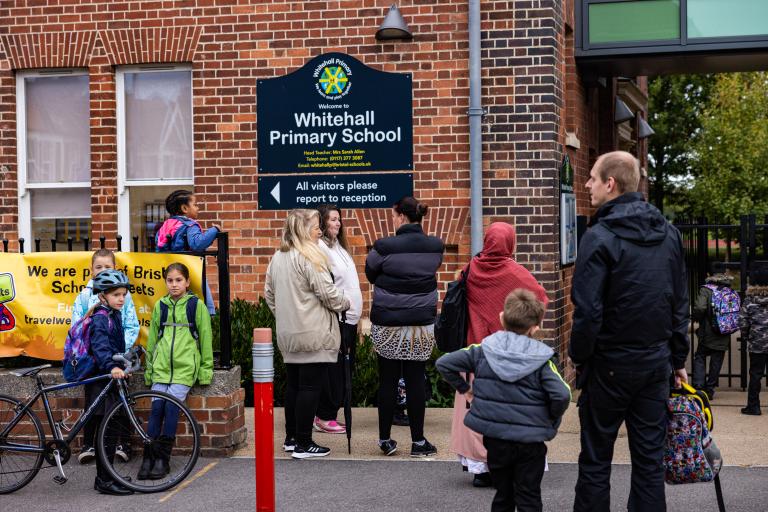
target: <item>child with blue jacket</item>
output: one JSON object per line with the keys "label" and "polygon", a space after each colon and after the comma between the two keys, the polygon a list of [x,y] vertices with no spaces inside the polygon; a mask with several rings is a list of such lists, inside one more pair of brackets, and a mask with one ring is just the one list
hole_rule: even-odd
{"label": "child with blue jacket", "polygon": [[[461,394],[465,394],[471,406],[465,418],[465,426],[483,435],[483,443],[488,452],[488,464],[493,484],[497,491],[492,504],[492,512],[519,510],[542,511],[541,482],[545,468],[547,448],[544,442],[554,438],[564,413],[570,403],[571,395],[569,386],[564,382],[552,360],[554,353],[552,348],[530,337],[539,329],[545,309],[532,292],[518,288],[508,295],[500,318],[503,329],[485,338],[482,342],[443,356],[437,360],[436,366],[445,379]],[[471,385],[460,372],[474,373],[474,379]]]}
{"label": "child with blue jacket", "polygon": [[[90,350],[100,374],[110,373],[113,379],[122,379],[127,377],[119,364],[111,358],[116,354],[123,354],[126,350],[121,310],[124,306],[129,285],[128,279],[122,272],[112,269],[107,269],[94,276],[92,287],[100,301],[85,314],[92,317],[89,328]],[[94,487],[99,493],[119,496],[133,494],[133,491],[126,489],[112,479],[102,461],[97,457],[96,464],[97,470]],[[119,398],[116,388],[112,388],[100,405],[93,412],[93,423],[99,425],[106,413]],[[84,410],[88,410],[97,399],[104,388],[103,380],[85,385],[86,404]],[[116,446],[108,443],[105,448],[109,462],[113,462],[115,456]]]}
{"label": "child with blue jacket", "polygon": [[[140,329],[135,307],[130,292],[126,292],[124,304],[120,314],[126,350],[130,349],[137,340]],[[98,295],[94,290],[94,281],[92,278],[77,296],[73,306],[71,324],[73,325],[80,320],[95,306],[101,302]],[[83,429],[83,447],[78,457],[78,461],[82,464],[86,464],[94,460],[96,456],[94,445],[94,439],[98,423],[90,420]],[[116,268],[115,254],[109,249],[100,249],[93,252],[91,266],[91,276],[95,277],[103,271]],[[127,462],[130,457],[130,448],[121,444],[116,447],[117,456]]]}
{"label": "child with blue jacket", "polygon": [[[172,216],[163,223],[156,235],[156,252],[181,252],[188,251],[201,252],[206,250],[215,240],[218,234],[222,230],[220,225],[214,223],[211,228],[204,231],[197,220],[199,213],[199,207],[194,193],[187,190],[176,190],[167,197],[165,202],[166,210]],[[205,294],[205,302],[210,314],[215,315],[215,308],[210,290],[206,285]]]}

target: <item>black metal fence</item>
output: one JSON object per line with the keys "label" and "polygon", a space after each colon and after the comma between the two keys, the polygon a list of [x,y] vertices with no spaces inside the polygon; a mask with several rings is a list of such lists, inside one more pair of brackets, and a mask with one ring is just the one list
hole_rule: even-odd
{"label": "black metal fence", "polygon": [[[207,285],[205,268],[207,257],[215,257],[217,266],[219,287],[219,307],[218,311],[219,319],[220,347],[218,362],[218,366],[227,369],[231,367],[231,324],[229,258],[228,233],[219,232],[217,236],[216,250],[174,252],[178,254],[184,254],[203,257],[203,291]],[[50,239],[52,253],[61,249],[67,251],[90,251],[94,249],[88,236],[76,242],[72,237],[68,237],[64,243],[56,239]],[[132,240],[133,252],[155,252],[154,241],[150,242],[147,251],[140,251],[139,236],[134,236]],[[118,235],[115,240],[118,253],[122,251],[123,243],[123,238]],[[18,253],[25,253],[25,239],[18,239]],[[98,237],[98,248],[105,248],[107,237]],[[40,252],[42,239],[36,238],[34,242],[35,252]],[[9,252],[9,240],[3,238],[2,242],[3,252]]]}
{"label": "black metal fence", "polygon": [[[703,218],[678,220],[674,225],[680,230],[683,240],[686,257],[689,291],[692,306],[699,289],[703,284],[714,262],[719,262],[737,275],[734,285],[743,299],[751,270],[757,262],[768,262],[768,216],[762,219],[764,223],[758,224],[756,215],[742,215],[738,223],[713,221]],[[727,379],[729,388],[733,385],[733,379],[738,378],[739,387],[746,388],[748,366],[746,340],[740,337],[737,340],[739,363],[738,373],[734,369],[733,350],[728,350],[725,368],[719,377]],[[691,324],[691,360],[694,353],[694,332]]]}

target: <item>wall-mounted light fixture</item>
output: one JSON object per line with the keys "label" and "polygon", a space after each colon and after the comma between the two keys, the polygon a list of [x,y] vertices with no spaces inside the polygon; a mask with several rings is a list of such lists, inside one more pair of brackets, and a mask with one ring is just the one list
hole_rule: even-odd
{"label": "wall-mounted light fixture", "polygon": [[633,119],[635,116],[626,104],[620,98],[616,97],[615,104],[615,109],[614,122],[618,124],[619,123]]}
{"label": "wall-mounted light fixture", "polygon": [[649,124],[641,117],[639,118],[638,135],[638,139],[643,139],[655,134],[655,132]]}
{"label": "wall-mounted light fixture", "polygon": [[393,4],[390,9],[384,20],[378,29],[375,36],[377,40],[413,39],[413,36],[397,6]]}

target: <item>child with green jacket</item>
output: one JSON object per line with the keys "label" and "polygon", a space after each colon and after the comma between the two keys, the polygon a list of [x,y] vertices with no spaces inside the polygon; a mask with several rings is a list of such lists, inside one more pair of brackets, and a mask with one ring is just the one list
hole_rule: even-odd
{"label": "child with green jacket", "polygon": [[[168,393],[183,402],[194,383],[206,385],[211,383],[213,372],[212,337],[210,316],[204,302],[189,292],[189,269],[181,263],[173,263],[166,268],[163,273],[169,293],[155,304],[151,321],[146,357],[145,383],[153,390]],[[138,475],[139,480],[161,480],[170,472],[169,461],[175,438],[179,415],[179,409],[167,402],[156,401],[152,405],[147,434],[155,440],[144,452],[144,457]],[[189,318],[194,312],[194,318]]]}

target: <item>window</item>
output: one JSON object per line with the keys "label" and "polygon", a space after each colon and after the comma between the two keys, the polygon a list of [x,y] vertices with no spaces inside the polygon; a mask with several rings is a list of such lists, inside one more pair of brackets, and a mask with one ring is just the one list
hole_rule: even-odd
{"label": "window", "polygon": [[194,184],[191,71],[188,66],[140,66],[122,68],[117,71],[118,161],[118,230],[124,241],[124,250],[133,249],[134,239],[138,239],[138,250],[152,249],[155,228],[167,217],[164,206],[165,196],[178,188],[191,189]]}
{"label": "window", "polygon": [[689,38],[724,37],[741,37],[768,34],[768,28],[765,21],[768,16],[768,3],[764,0],[729,0],[725,2],[718,0],[687,0],[687,29]]}
{"label": "window", "polygon": [[589,44],[599,44],[625,42],[665,40],[680,39],[680,0],[642,0],[640,1],[624,1],[609,3],[597,3],[589,4]]}
{"label": "window", "polygon": [[17,73],[17,135],[19,211],[19,237],[26,239],[25,250],[34,250],[34,239],[40,239],[40,251],[52,250],[52,239],[59,243],[66,243],[68,236],[77,241],[90,236],[91,203],[90,196],[90,134],[89,81],[84,71],[58,70],[52,71],[21,72]]}

